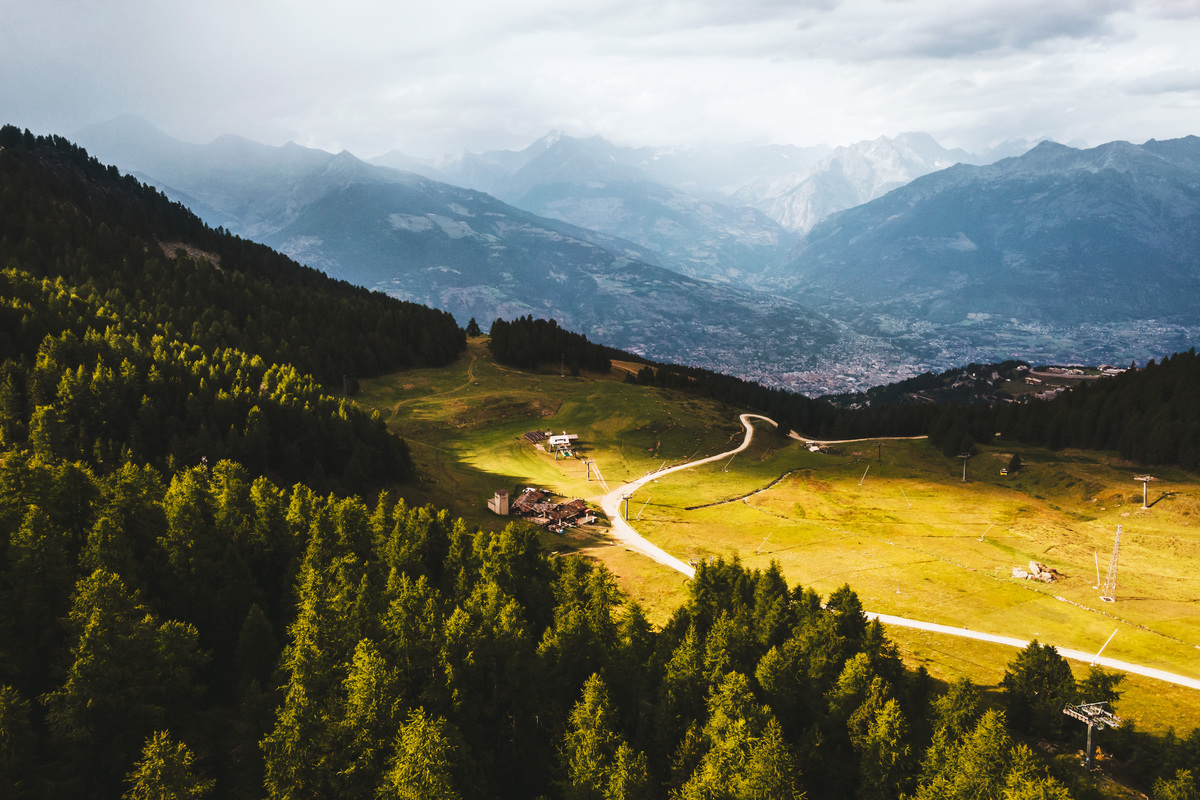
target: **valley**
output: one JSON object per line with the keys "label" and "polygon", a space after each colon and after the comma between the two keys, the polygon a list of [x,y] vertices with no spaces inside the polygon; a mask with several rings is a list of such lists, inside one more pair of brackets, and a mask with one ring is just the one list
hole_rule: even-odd
{"label": "valley", "polygon": [[[788,579],[826,595],[848,582],[871,611],[1095,652],[1117,631],[1103,655],[1199,678],[1195,668],[1200,628],[1192,609],[1200,590],[1194,559],[1200,558],[1200,490],[1194,474],[1161,469],[1158,495],[1144,511],[1131,466],[1101,453],[1059,452],[996,441],[969,462],[967,483],[961,480],[962,465],[921,440],[847,443],[813,453],[758,421],[758,434],[744,453],[647,482],[628,502],[635,528],[654,544],[683,561],[738,557],[747,568],[763,569],[776,560]],[[430,503],[451,508],[472,524],[495,529],[503,522],[485,509],[492,492],[536,486],[598,506],[606,487],[589,477],[582,459],[556,460],[521,437],[529,429],[567,430],[580,436],[583,457],[597,461],[608,490],[662,468],[730,450],[742,441],[738,410],[670,391],[633,386],[609,376],[564,377],[552,371],[525,373],[493,363],[481,338],[455,366],[364,381],[359,404],[378,410],[409,443],[424,480],[401,491],[410,504]],[[609,566],[626,592],[661,622],[686,594],[684,576],[612,542],[603,526],[540,534],[549,552],[580,552]],[[984,686],[995,685],[1009,656],[998,646],[933,633],[888,627],[910,663],[946,680],[963,674]],[[1200,700],[1192,690],[1130,675],[1120,710],[1152,731],[1168,724],[1186,728],[1200,721]],[[1117,524],[1124,526],[1116,604],[1101,603],[1095,585],[1107,565]],[[1012,570],[1031,561],[1056,569],[1062,577],[1053,585],[1013,579]],[[1000,475],[1013,451],[1025,465],[1015,476]]]}

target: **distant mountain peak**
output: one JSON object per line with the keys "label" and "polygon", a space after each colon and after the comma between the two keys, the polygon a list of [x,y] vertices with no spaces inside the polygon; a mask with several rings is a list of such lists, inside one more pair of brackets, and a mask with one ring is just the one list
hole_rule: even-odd
{"label": "distant mountain peak", "polygon": [[531,148],[544,149],[548,149],[552,147],[565,139],[573,139],[562,130],[552,130],[534,142]]}

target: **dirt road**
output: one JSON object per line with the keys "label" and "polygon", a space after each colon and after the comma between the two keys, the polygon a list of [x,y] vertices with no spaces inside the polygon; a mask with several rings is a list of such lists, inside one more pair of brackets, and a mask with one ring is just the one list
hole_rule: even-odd
{"label": "dirt road", "polygon": [[744,450],[751,444],[754,432],[750,419],[761,419],[773,425],[777,423],[764,416],[753,414],[741,414],[740,419],[746,432],[743,442],[735,449],[691,462],[651,472],[610,492],[602,497],[600,504],[602,509],[611,521],[613,538],[630,549],[643,554],[690,577],[694,576],[694,568],[649,542],[637,533],[622,516],[620,507],[624,498],[631,495],[649,481],[660,478],[673,472],[698,466],[730,457]]}
{"label": "dirt road", "polygon": [[[612,523],[612,535],[619,543],[691,578],[695,571],[693,567],[651,543],[637,533],[621,515],[621,504],[624,498],[633,494],[647,482],[680,470],[687,469],[730,457],[746,449],[752,442],[754,429],[749,420],[758,419],[777,427],[773,420],[758,414],[742,414],[739,418],[746,431],[744,442],[735,449],[691,462],[651,472],[604,495],[601,500],[601,507]],[[1065,658],[1099,665],[1112,669],[1153,678],[1200,690],[1200,680],[1144,666],[1105,657],[1096,658],[1093,654],[1059,647],[1058,652]],[[1030,643],[1024,640],[867,611],[867,617],[880,620],[883,624],[912,628],[1006,645],[1023,649]],[[814,442],[793,433],[792,437]],[[844,442],[877,440],[843,440]]]}

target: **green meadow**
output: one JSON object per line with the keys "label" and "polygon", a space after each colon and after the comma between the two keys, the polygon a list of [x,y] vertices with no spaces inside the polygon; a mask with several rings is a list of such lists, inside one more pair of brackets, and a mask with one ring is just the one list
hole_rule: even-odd
{"label": "green meadow", "polygon": [[[735,556],[751,568],[779,561],[790,583],[810,586],[824,595],[849,582],[868,610],[1095,652],[1114,634],[1103,655],[1200,678],[1200,485],[1195,476],[1170,469],[1153,472],[1148,509],[1142,509],[1141,469],[1101,453],[1043,450],[995,440],[968,461],[965,483],[960,459],[948,459],[922,439],[837,443],[816,454],[759,420],[751,447],[731,458],[649,481],[629,500],[630,523],[649,540],[684,560]],[[624,384],[619,364],[609,376],[522,372],[495,364],[479,338],[457,364],[447,368],[412,371],[364,382],[357,402],[378,411],[409,442],[422,482],[397,489],[408,503],[444,506],[474,525],[495,528],[507,522],[487,512],[486,501],[497,490],[536,486],[594,503],[607,490],[657,469],[732,449],[743,440],[737,409],[670,391]],[[550,552],[579,551],[604,562],[626,590],[661,623],[685,595],[685,577],[609,542],[601,525],[542,537]],[[889,632],[910,662],[945,680],[964,674],[983,686],[996,685],[1015,650],[947,635],[893,628]],[[1129,675],[1119,710],[1149,729],[1200,726],[1200,692]],[[525,440],[524,432],[537,429],[579,434],[578,457],[559,460]],[[1100,601],[1118,524],[1122,530],[1115,603]],[[1013,567],[1027,568],[1032,560],[1058,571],[1058,580],[1049,584],[1012,577]],[[1015,476],[1000,475],[1015,451],[1025,465]],[[593,459],[604,482],[589,476],[584,459]]]}

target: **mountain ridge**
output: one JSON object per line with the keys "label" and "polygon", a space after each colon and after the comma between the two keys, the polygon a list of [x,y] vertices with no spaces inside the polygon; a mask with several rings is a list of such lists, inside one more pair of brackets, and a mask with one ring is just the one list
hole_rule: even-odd
{"label": "mountain ridge", "polygon": [[1200,282],[1200,138],[1190,138],[1143,145],[1116,142],[1085,150],[1044,142],[1025,155],[984,166],[959,165],[917,179],[875,201],[838,213],[816,226],[794,252],[787,265],[765,273],[759,286],[831,310],[862,332],[896,325],[911,332],[929,324],[979,361],[1013,357],[1038,360],[1124,361],[1185,349],[1200,325],[1193,300]]}
{"label": "mountain ridge", "polygon": [[[462,325],[471,317],[484,321],[527,314],[555,318],[595,340],[660,360],[688,364],[820,394],[842,387],[841,367],[864,379],[877,369],[877,352],[893,353],[888,343],[870,341],[802,304],[736,287],[720,286],[665,269],[656,254],[631,242],[517,209],[492,196],[358,160],[353,154],[273,148],[254,150],[262,160],[232,170],[221,162],[206,167],[212,146],[181,146],[155,161],[154,153],[136,153],[143,163],[120,163],[241,220],[230,230],[277,248],[293,257],[351,282],[451,311]],[[157,176],[145,169],[181,153],[192,158]],[[903,376],[908,356],[895,355],[885,374]],[[829,353],[834,353],[840,369],[829,368]]]}

